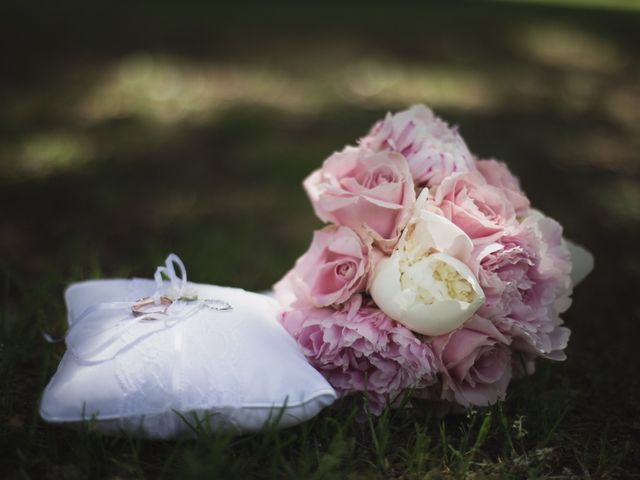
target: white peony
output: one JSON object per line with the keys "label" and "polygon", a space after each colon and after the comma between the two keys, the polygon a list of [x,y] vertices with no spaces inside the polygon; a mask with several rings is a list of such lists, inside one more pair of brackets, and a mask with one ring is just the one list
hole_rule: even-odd
{"label": "white peony", "polygon": [[464,262],[468,259],[473,248],[472,240],[459,228],[444,217],[421,209],[428,193],[425,188],[416,203],[416,212],[408,224],[391,256],[380,260],[376,267],[369,288],[372,298],[384,313],[413,331],[424,335],[435,336],[447,333],[461,326],[484,302],[485,296],[474,274]]}

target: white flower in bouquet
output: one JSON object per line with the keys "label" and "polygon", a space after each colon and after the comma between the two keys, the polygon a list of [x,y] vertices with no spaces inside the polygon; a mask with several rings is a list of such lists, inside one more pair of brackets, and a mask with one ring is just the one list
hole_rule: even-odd
{"label": "white flower in bouquet", "polygon": [[396,248],[390,256],[379,261],[370,284],[370,293],[377,306],[390,317],[417,333],[434,336],[447,333],[459,327],[474,314],[484,301],[484,294],[474,274],[465,263],[474,247],[472,241],[462,230],[444,217],[422,209],[428,190],[424,189],[418,200],[415,214],[406,227]]}

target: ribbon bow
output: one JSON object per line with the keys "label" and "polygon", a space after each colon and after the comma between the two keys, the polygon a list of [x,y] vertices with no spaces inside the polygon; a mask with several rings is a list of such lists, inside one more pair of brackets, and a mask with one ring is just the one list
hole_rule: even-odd
{"label": "ribbon bow", "polygon": [[[64,339],[70,352],[82,363],[92,364],[105,362],[114,358],[121,352],[153,334],[169,329],[206,308],[224,312],[232,310],[231,304],[217,299],[199,299],[193,295],[187,295],[187,275],[185,266],[178,256],[172,253],[166,258],[165,265],[157,267],[154,277],[156,289],[152,296],[133,302],[118,301],[101,303],[88,307],[72,324],[65,335]],[[168,278],[170,285],[168,289],[165,285],[164,275]],[[175,272],[177,265],[180,275]]]}

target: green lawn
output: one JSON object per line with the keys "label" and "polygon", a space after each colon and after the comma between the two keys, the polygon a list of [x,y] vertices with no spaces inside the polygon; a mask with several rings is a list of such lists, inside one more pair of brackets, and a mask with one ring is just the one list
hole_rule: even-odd
{"label": "green lawn", "polygon": [[[312,11],[294,3],[218,6],[196,3],[143,2],[119,9],[106,2],[68,2],[58,6],[12,1],[0,8],[0,271],[0,478],[418,478],[640,478],[640,307],[637,303],[640,271],[640,12],[624,2],[544,2],[458,2],[392,7],[337,3]],[[260,290],[269,288],[306,248],[317,222],[299,182],[330,153],[353,141],[388,110],[402,109],[414,102],[425,102],[460,129],[473,152],[509,161],[535,206],[562,222],[566,235],[595,252],[596,270],[574,295],[574,304],[564,318],[573,331],[566,363],[541,362],[535,376],[513,383],[506,401],[492,408],[439,418],[424,404],[370,418],[362,413],[360,399],[340,401],[309,423],[283,431],[235,437],[202,432],[195,441],[168,443],[104,437],[90,427],[80,433],[45,424],[37,415],[39,396],[63,354],[64,346],[46,344],[40,333],[62,334],[66,328],[62,294],[68,282],[100,276],[149,276],[170,250],[183,257],[191,280]]]}

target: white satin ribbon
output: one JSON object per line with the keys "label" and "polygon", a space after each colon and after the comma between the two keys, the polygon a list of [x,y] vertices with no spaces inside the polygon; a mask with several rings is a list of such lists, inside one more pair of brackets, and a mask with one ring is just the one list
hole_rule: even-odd
{"label": "white satin ribbon", "polygon": [[[225,301],[214,299],[187,299],[181,298],[186,294],[187,280],[186,268],[178,256],[171,253],[167,258],[164,266],[159,266],[154,275],[156,290],[151,297],[156,305],[160,305],[161,297],[173,297],[172,303],[163,311],[157,311],[135,315],[132,309],[137,302],[126,302],[118,301],[101,303],[88,307],[71,325],[64,337],[68,349],[78,361],[88,364],[101,363],[115,358],[119,353],[151,335],[171,328],[206,308],[218,311],[229,311],[233,308]],[[171,290],[165,287],[163,275],[167,275]],[[175,265],[179,268],[180,276],[176,272]]]}
{"label": "white satin ribbon", "polygon": [[[168,277],[174,291],[180,296],[184,294],[187,283],[187,275],[185,265],[176,254],[172,253],[166,258],[164,266],[158,266],[154,275],[154,279],[156,283],[156,291],[153,296],[155,303],[159,305],[160,298],[165,290],[164,286],[163,273]],[[175,267],[176,263],[180,271],[180,277],[176,276]]]}

